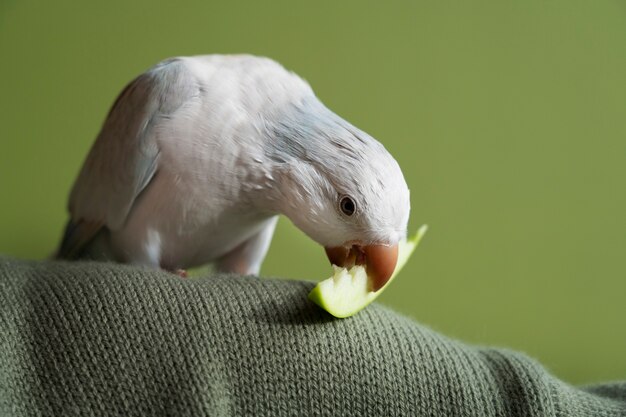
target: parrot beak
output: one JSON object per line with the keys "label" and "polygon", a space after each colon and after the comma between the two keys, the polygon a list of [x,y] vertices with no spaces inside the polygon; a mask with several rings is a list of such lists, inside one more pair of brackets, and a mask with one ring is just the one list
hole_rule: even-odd
{"label": "parrot beak", "polygon": [[349,268],[355,265],[365,265],[368,276],[372,282],[372,291],[377,291],[383,287],[391,277],[395,269],[398,256],[398,244],[394,245],[369,245],[365,246],[353,245],[350,247],[325,247],[328,258],[331,263],[340,267]]}

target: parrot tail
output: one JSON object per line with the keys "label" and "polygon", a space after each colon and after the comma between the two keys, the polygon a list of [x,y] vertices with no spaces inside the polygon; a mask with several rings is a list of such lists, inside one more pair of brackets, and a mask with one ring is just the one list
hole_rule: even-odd
{"label": "parrot tail", "polygon": [[74,260],[84,258],[86,254],[86,250],[89,244],[103,229],[101,222],[80,221],[75,222],[71,219],[67,222],[61,243],[57,251],[53,256],[55,259]]}

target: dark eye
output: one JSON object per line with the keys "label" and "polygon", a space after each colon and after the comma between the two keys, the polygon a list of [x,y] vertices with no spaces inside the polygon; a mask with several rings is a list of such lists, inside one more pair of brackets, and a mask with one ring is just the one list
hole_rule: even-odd
{"label": "dark eye", "polygon": [[355,213],[356,209],[356,205],[354,201],[351,197],[345,196],[341,198],[340,203],[340,208],[343,213],[348,216],[351,216]]}

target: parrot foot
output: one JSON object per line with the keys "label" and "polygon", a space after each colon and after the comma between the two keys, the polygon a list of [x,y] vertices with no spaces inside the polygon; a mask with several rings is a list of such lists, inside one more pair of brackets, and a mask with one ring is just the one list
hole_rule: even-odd
{"label": "parrot foot", "polygon": [[188,278],[188,272],[184,269],[176,269],[173,273],[181,277],[182,278]]}

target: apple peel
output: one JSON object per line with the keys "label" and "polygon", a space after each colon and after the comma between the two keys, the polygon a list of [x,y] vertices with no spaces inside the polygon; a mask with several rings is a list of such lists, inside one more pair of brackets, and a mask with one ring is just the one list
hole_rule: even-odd
{"label": "apple peel", "polygon": [[427,230],[427,225],[422,225],[411,238],[399,242],[399,250],[397,264],[391,277],[385,285],[377,291],[370,291],[371,286],[364,267],[359,265],[353,267],[349,269],[333,265],[334,274],[329,278],[318,283],[309,293],[308,298],[330,314],[338,318],[347,318],[357,313],[376,299],[389,285],[404,266],[417,246]]}

